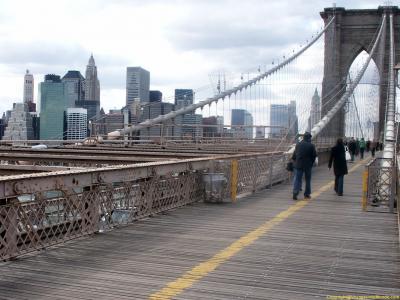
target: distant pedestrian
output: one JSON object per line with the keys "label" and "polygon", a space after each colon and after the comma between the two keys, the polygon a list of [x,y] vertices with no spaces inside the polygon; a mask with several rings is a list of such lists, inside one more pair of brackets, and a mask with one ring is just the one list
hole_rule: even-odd
{"label": "distant pedestrian", "polygon": [[369,152],[370,150],[371,142],[372,141],[368,140],[366,142],[366,152]]}
{"label": "distant pedestrian", "polygon": [[304,136],[302,141],[296,145],[292,158],[294,162],[294,166],[295,172],[294,171],[293,194],[293,200],[297,200],[297,197],[301,189],[303,172],[305,176],[305,186],[304,197],[309,199],[311,196],[311,173],[313,165],[317,156],[315,146],[311,142],[311,135],[309,132],[305,132]]}
{"label": "distant pedestrian", "polygon": [[355,141],[356,147],[355,152],[355,156],[358,156],[360,152],[360,142],[358,138],[357,137]]}
{"label": "distant pedestrian", "polygon": [[333,167],[335,178],[335,185],[334,189],[338,196],[342,196],[343,194],[344,175],[348,174],[348,172],[345,154],[345,150],[344,146],[343,141],[340,137],[337,141],[336,145],[331,149],[331,153],[329,162],[328,166],[330,170],[333,162]]}
{"label": "distant pedestrian", "polygon": [[377,142],[373,140],[371,143],[371,156],[374,157],[375,157],[375,153],[377,146]]}
{"label": "distant pedestrian", "polygon": [[361,140],[359,142],[360,155],[360,159],[363,159],[364,157],[364,152],[366,147],[366,143],[364,139],[365,138],[361,138]]}
{"label": "distant pedestrian", "polygon": [[352,137],[349,142],[348,144],[348,148],[351,156],[351,160],[353,163],[355,155],[356,151],[356,142],[353,137]]}

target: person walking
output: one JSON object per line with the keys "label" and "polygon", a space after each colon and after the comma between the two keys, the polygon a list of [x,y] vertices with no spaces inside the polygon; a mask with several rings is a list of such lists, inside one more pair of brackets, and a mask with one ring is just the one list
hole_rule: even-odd
{"label": "person walking", "polygon": [[355,156],[358,156],[360,152],[360,142],[358,138],[356,138],[355,142],[356,148],[355,152]]}
{"label": "person walking", "polygon": [[355,155],[356,151],[356,142],[353,137],[352,137],[349,142],[348,144],[348,148],[351,156],[351,160],[353,163]]}
{"label": "person walking", "polygon": [[377,145],[377,143],[374,139],[371,143],[371,156],[374,157],[375,157],[375,153]]}
{"label": "person walking", "polygon": [[369,152],[370,150],[371,145],[371,141],[368,139],[366,142],[366,152]]}
{"label": "person walking", "polygon": [[343,196],[344,175],[348,174],[347,163],[346,164],[345,151],[343,141],[340,137],[336,143],[335,147],[332,147],[329,161],[328,168],[331,169],[333,163],[333,167],[335,178],[335,185],[334,189],[338,196]]}
{"label": "person walking", "polygon": [[360,142],[359,140],[360,157],[361,161],[364,157],[364,152],[366,147],[366,143],[364,139],[365,138],[361,138]]}
{"label": "person walking", "polygon": [[305,132],[304,136],[302,141],[296,145],[292,158],[294,165],[295,173],[294,171],[293,194],[293,200],[296,200],[302,185],[302,181],[303,173],[305,176],[305,185],[304,198],[311,199],[311,173],[313,165],[317,156],[315,145],[311,143],[311,135],[309,132]]}

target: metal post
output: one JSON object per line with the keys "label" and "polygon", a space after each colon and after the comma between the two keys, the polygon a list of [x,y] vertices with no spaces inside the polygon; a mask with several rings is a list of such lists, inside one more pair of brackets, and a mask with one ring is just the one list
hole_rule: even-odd
{"label": "metal post", "polygon": [[231,198],[232,202],[236,202],[237,197],[238,179],[238,160],[235,159],[231,161]]}
{"label": "metal post", "polygon": [[363,184],[362,189],[362,210],[365,211],[367,210],[368,192],[368,174],[369,174],[368,170],[368,166],[366,166],[364,171],[363,174],[362,180]]}

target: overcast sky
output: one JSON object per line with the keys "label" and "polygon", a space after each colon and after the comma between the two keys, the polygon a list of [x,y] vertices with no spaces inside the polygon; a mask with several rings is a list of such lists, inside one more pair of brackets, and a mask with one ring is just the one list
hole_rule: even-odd
{"label": "overcast sky", "polygon": [[[162,0],[79,0],[38,0],[34,1],[0,0],[0,112],[11,109],[12,103],[22,101],[23,89],[23,76],[27,68],[35,75],[35,103],[38,95],[37,85],[48,72],[63,76],[69,70],[79,70],[84,75],[89,56],[93,53],[97,66],[101,89],[101,106],[106,109],[122,107],[125,103],[125,79],[127,66],[141,66],[151,72],[151,89],[161,90],[166,98],[171,98],[174,88],[197,88],[210,84],[209,76],[219,70],[230,72],[245,72],[267,64],[302,44],[320,29],[323,24],[318,12],[333,5],[331,1],[277,0]],[[348,8],[377,8],[384,1],[336,1],[337,6]]]}

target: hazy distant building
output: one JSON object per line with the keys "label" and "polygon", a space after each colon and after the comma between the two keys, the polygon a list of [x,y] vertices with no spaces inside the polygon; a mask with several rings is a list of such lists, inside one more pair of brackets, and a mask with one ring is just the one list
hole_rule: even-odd
{"label": "hazy distant building", "polygon": [[296,111],[296,101],[290,101],[290,102],[288,105],[288,136],[291,137],[295,137],[298,133],[298,119]]}
{"label": "hazy distant building", "polygon": [[110,110],[109,113],[105,114],[103,109],[101,109],[100,112],[100,116],[101,116],[96,122],[92,123],[92,127],[91,130],[93,130],[93,135],[106,135],[111,132],[116,130],[121,129],[124,127],[124,117],[122,111],[120,110],[114,109],[116,110]]}
{"label": "hazy distant building", "polygon": [[39,84],[39,98],[40,120],[40,139],[45,140],[62,139],[64,138],[65,124],[65,114],[67,107],[65,85],[61,80],[59,75],[50,74],[45,76],[45,81]]}
{"label": "hazy distant building", "polygon": [[149,102],[150,72],[140,67],[127,67],[126,82],[126,106],[130,107],[132,102],[136,99],[138,99],[142,102]]}
{"label": "hazy distant building", "polygon": [[221,137],[223,133],[223,122],[224,120],[222,116],[209,116],[211,117],[204,118],[202,119],[203,129],[203,136],[206,137]]}
{"label": "hazy distant building", "polygon": [[85,99],[85,79],[79,71],[71,70],[73,71],[68,71],[66,75],[62,78],[62,82],[65,83],[65,90],[67,106],[70,108],[74,108],[79,101],[84,101]]}
{"label": "hazy distant building", "polygon": [[309,118],[308,131],[312,131],[311,130],[321,119],[321,100],[317,90],[316,88],[315,91],[311,101],[310,117]]}
{"label": "hazy distant building", "polygon": [[[142,121],[148,119],[152,119],[157,117],[160,115],[164,115],[174,110],[174,106],[172,103],[158,102],[152,102],[147,105],[143,107],[142,116]],[[172,134],[172,121],[169,121],[140,131],[140,135],[141,139],[153,139],[157,138],[161,136],[170,135]]]}
{"label": "hazy distant building", "polygon": [[162,92],[157,90],[150,90],[149,93],[149,101],[152,102],[161,102],[162,100]]}
{"label": "hazy distant building", "polygon": [[194,100],[194,93],[192,89],[175,89],[175,110],[178,110],[182,108],[190,105],[193,104]]}
{"label": "hazy distant building", "polygon": [[[0,140],[3,139],[5,128],[5,122],[4,118],[0,118]],[[3,117],[5,116],[3,113]]]}
{"label": "hazy distant building", "polygon": [[183,123],[182,132],[182,138],[187,139],[191,139],[195,140],[200,138],[203,136],[202,119],[202,115],[200,114],[186,114],[184,115],[183,116],[183,120],[182,125]]}
{"label": "hazy distant building", "polygon": [[242,109],[232,109],[231,114],[231,120],[232,130],[234,137],[241,138],[245,138],[252,139],[253,137],[253,118],[251,114],[246,110]]}
{"label": "hazy distant building", "polygon": [[79,107],[87,109],[87,115],[89,120],[94,118],[99,115],[100,109],[100,85],[97,74],[97,67],[94,60],[93,55],[91,55],[86,69],[85,76],[85,86],[84,99],[76,101],[76,107]]}
{"label": "hazy distant building", "polygon": [[264,139],[265,137],[265,127],[256,127],[256,139]]}
{"label": "hazy distant building", "polygon": [[4,133],[4,140],[32,140],[34,137],[32,122],[32,117],[28,110],[28,103],[15,103],[14,107],[11,113],[11,117],[9,118],[7,126]]}
{"label": "hazy distant building", "polygon": [[296,112],[296,101],[291,101],[288,105],[280,104],[271,104],[270,115],[270,137],[277,138],[290,137],[294,137],[298,132],[298,120]]}
{"label": "hazy distant building", "polygon": [[288,106],[283,104],[271,104],[270,109],[270,137],[276,138],[280,138],[285,136],[287,134],[288,126]]}
{"label": "hazy distant building", "polygon": [[66,134],[68,140],[81,140],[86,138],[87,136],[87,129],[88,131],[87,124],[88,124],[87,119],[87,110],[83,108],[67,108],[66,118],[67,122],[67,130]]}
{"label": "hazy distant building", "polygon": [[29,70],[26,70],[26,73],[24,77],[24,83],[23,98],[23,102],[25,103],[29,103],[29,102],[33,103],[34,99],[34,79],[33,75],[29,73]]}

